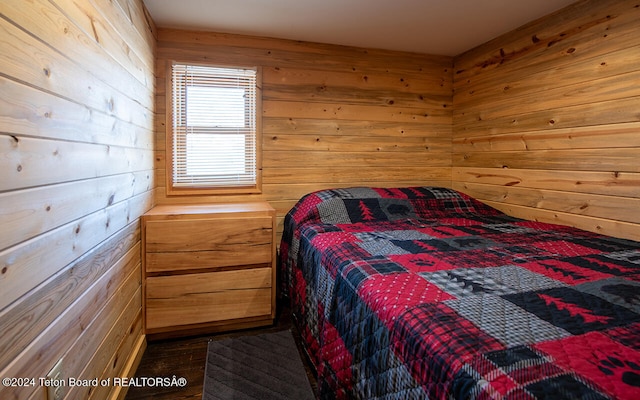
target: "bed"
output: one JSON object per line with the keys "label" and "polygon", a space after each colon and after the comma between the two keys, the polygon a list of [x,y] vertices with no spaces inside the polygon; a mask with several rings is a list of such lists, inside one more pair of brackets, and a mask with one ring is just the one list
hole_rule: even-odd
{"label": "bed", "polygon": [[411,399],[640,399],[640,242],[604,236],[574,228],[514,218],[452,189],[433,187],[382,188],[364,187],[317,191],[304,196],[285,217],[283,236],[280,246],[281,290],[290,301],[295,322],[307,353],[317,371],[319,398]]}

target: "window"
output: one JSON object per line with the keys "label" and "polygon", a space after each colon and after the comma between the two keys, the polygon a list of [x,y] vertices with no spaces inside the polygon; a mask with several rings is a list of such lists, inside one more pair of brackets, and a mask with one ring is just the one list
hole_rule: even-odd
{"label": "window", "polygon": [[230,193],[249,192],[260,192],[259,139],[259,72],[257,68],[234,68],[214,66],[190,65],[173,63],[171,70],[171,94],[170,98],[171,134],[167,136],[167,148],[172,150],[168,166],[168,194],[202,193],[207,190]]}

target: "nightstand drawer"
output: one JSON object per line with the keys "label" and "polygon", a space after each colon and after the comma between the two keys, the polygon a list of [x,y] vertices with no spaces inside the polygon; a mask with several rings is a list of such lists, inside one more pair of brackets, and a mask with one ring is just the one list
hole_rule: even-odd
{"label": "nightstand drawer", "polygon": [[268,264],[272,263],[273,243],[272,217],[259,217],[257,218],[235,218],[166,220],[148,221],[146,231],[146,269],[148,273],[245,265]]}
{"label": "nightstand drawer", "polygon": [[190,274],[170,276],[148,277],[146,283],[146,300],[147,328],[151,329],[253,317],[271,314],[272,278],[272,268],[256,268],[252,269]]}

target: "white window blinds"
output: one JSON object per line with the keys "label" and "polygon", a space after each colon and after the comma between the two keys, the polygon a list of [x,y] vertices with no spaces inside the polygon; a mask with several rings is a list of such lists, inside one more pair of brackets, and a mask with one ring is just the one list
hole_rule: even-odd
{"label": "white window blinds", "polygon": [[253,69],[245,69],[190,65],[172,64],[172,106],[173,124],[172,185],[177,188],[213,188],[250,187],[256,185],[256,87],[257,71]]}

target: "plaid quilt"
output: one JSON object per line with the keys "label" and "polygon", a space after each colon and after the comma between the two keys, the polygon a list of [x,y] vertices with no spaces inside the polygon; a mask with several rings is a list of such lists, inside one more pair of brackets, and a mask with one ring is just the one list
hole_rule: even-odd
{"label": "plaid quilt", "polygon": [[640,243],[595,234],[573,228],[512,218],[461,193],[446,188],[414,187],[410,188],[355,188],[319,191],[303,197],[287,215],[280,251],[284,291],[288,296],[307,350],[318,372],[320,398],[417,399],[640,399]]}

